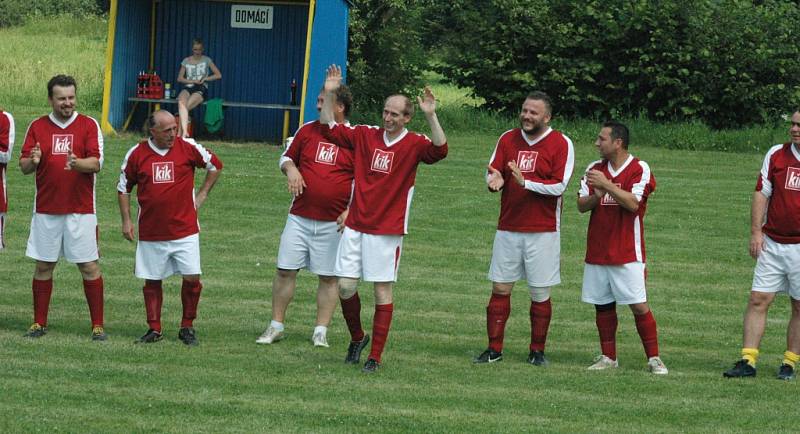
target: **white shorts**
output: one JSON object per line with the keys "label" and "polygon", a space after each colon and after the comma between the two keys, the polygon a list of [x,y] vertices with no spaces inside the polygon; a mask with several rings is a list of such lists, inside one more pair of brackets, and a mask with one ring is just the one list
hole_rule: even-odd
{"label": "white shorts", "polygon": [[135,277],[151,280],[161,280],[174,274],[189,275],[201,275],[199,239],[199,234],[194,234],[177,240],[161,241],[139,241],[137,245],[135,264]]}
{"label": "white shorts", "polygon": [[550,287],[560,283],[560,232],[542,232],[530,233],[503,231],[498,230],[495,235],[491,263],[488,277],[492,282],[503,283],[512,283],[525,278],[529,287]]}
{"label": "white shorts", "polygon": [[758,258],[755,269],[752,286],[752,291],[773,293],[778,292],[787,292],[792,299],[800,300],[800,244],[786,244],[778,243],[764,235],[764,248]]}
{"label": "white shorts", "polygon": [[39,261],[48,262],[57,262],[62,255],[68,262],[79,264],[96,261],[99,257],[98,244],[98,230],[96,214],[61,214],[57,215],[34,213],[31,222],[31,227],[26,250],[26,256]]}
{"label": "white shorts", "polygon": [[4,233],[5,227],[5,213],[0,213],[0,250],[4,249],[5,245]]}
{"label": "white shorts", "polygon": [[581,301],[597,305],[603,305],[615,302],[621,305],[627,305],[647,302],[645,283],[645,264],[641,262],[632,262],[621,265],[607,265],[585,264]]}
{"label": "white shorts", "polygon": [[323,276],[333,276],[336,259],[336,254],[341,234],[338,231],[337,223],[310,219],[294,215],[289,213],[284,230],[281,236],[277,262],[277,268],[288,270],[297,270],[305,268],[315,274]]}
{"label": "white shorts", "polygon": [[337,251],[334,274],[339,277],[358,278],[370,282],[396,282],[402,248],[403,235],[376,235],[364,233],[345,227]]}

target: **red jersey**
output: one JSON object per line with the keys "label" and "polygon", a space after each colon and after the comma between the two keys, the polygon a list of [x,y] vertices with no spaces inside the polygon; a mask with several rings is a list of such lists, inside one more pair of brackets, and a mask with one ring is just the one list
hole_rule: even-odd
{"label": "red jersey", "polygon": [[7,210],[7,194],[6,167],[11,158],[15,136],[15,126],[13,116],[9,113],[0,110],[0,213],[5,213]]}
{"label": "red jersey", "polygon": [[325,136],[344,147],[354,149],[355,184],[352,202],[345,226],[360,232],[379,235],[405,235],[407,231],[410,206],[413,195],[417,167],[420,162],[432,164],[445,158],[448,152],[447,143],[437,147],[426,136],[404,130],[394,141],[389,141],[383,128],[362,125],[354,126],[340,125],[332,122],[324,131]]}
{"label": "red jersey", "polygon": [[342,148],[324,138],[320,121],[314,121],[305,124],[299,128],[294,138],[283,154],[279,164],[282,166],[287,160],[293,161],[303,177],[306,187],[301,195],[294,198],[290,213],[310,219],[326,221],[336,221],[338,217],[347,207],[351,196],[353,176],[353,153],[351,149]]}
{"label": "red jersey", "polygon": [[213,171],[222,169],[222,163],[215,155],[193,140],[176,137],[173,146],[168,149],[159,149],[149,140],[143,141],[131,148],[127,153],[123,161],[118,187],[118,191],[123,194],[128,194],[138,185],[137,200],[139,207],[138,223],[139,227],[139,239],[143,241],[165,241],[179,239],[200,232],[194,200],[194,177],[195,167]]}
{"label": "red jersey", "polygon": [[101,169],[103,164],[103,139],[99,125],[95,119],[74,112],[72,117],[66,123],[61,123],[52,114],[35,119],[28,128],[23,145],[20,158],[30,158],[31,150],[37,142],[41,150],[41,160],[36,169],[36,193],[33,212],[45,214],[95,214],[95,173],[83,173],[73,170],[65,170],[68,155],[71,150],[80,159],[94,157],[98,159]]}
{"label": "red jersey", "polygon": [[[504,180],[501,196],[501,207],[498,225],[498,230],[518,232],[560,232],[560,221],[562,205],[562,196],[566,189],[574,168],[574,154],[572,141],[566,136],[550,128],[541,136],[531,141],[519,127],[506,132],[500,137],[490,160],[491,166],[501,172]],[[526,181],[524,187],[517,183],[508,167],[509,161],[515,161]]]}
{"label": "red jersey", "polygon": [[[613,183],[625,191],[633,193],[639,201],[638,212],[631,212],[620,206],[610,194],[606,193],[592,211],[588,227],[587,242],[586,263],[600,265],[619,265],[635,262],[645,262],[644,219],[648,197],[655,190],[656,182],[647,163],[630,155],[623,165],[617,171],[613,171],[608,160],[599,160],[590,164],[585,171],[596,170],[600,171]],[[588,186],[585,175],[581,180],[579,196],[584,197],[594,194],[594,188]]]}
{"label": "red jersey", "polygon": [[769,199],[766,222],[762,229],[765,234],[778,243],[789,244],[795,244],[800,243],[800,151],[797,145],[787,143],[773,146],[766,154],[756,186],[756,191],[760,191]]}

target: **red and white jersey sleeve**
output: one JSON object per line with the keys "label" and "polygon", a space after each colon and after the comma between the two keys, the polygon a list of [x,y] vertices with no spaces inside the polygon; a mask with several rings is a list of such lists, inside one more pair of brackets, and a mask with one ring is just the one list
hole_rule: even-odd
{"label": "red and white jersey sleeve", "polygon": [[[521,129],[516,128],[506,132],[500,137],[490,160],[490,165],[502,173],[504,181],[501,197],[501,207],[498,225],[498,230],[518,232],[559,232],[562,207],[562,196],[566,189],[574,169],[574,153],[572,141],[568,137],[557,131],[549,129],[538,139],[529,140]],[[521,186],[516,182],[507,164],[511,161],[515,161],[525,179],[525,187]]]}
{"label": "red and white jersey sleeve", "polygon": [[118,188],[119,193],[128,194],[136,187],[139,210],[138,222],[139,228],[139,239],[145,241],[165,241],[179,239],[200,232],[194,200],[194,179],[195,167],[213,171],[222,169],[222,162],[211,152],[191,139],[183,139],[178,137],[171,148],[162,150],[158,148],[149,140],[141,142],[130,149],[123,160]]}
{"label": "red and white jersey sleeve", "polygon": [[795,244],[800,243],[800,152],[797,145],[787,143],[773,146],[766,154],[756,185],[756,191],[759,191],[769,199],[766,222],[762,229],[764,233],[778,243],[789,244]]}
{"label": "red and white jersey sleeve", "polygon": [[36,169],[36,194],[33,212],[37,213],[50,214],[95,214],[95,189],[96,173],[82,173],[72,170],[65,170],[68,155],[71,150],[79,159],[93,157],[98,158],[101,168],[104,161],[103,138],[99,125],[95,119],[75,112],[67,122],[61,123],[52,114],[33,120],[26,133],[20,157],[29,159],[31,150],[37,142],[42,154],[40,162]]}
{"label": "red and white jersey sleeve", "polygon": [[324,137],[321,124],[317,121],[312,121],[301,126],[281,157],[280,163],[281,168],[286,161],[291,160],[300,172],[306,185],[301,195],[294,198],[290,213],[299,216],[320,221],[335,221],[347,207],[351,196],[354,173],[353,164],[353,153],[351,149],[341,147]]}
{"label": "red and white jersey sleeve", "polygon": [[[616,185],[625,191],[633,193],[640,203],[637,212],[632,212],[619,205],[611,195],[605,194],[600,200],[597,206],[592,210],[588,228],[587,241],[586,263],[600,265],[619,265],[635,262],[646,262],[644,231],[644,218],[646,211],[648,197],[656,189],[656,182],[647,163],[630,156],[619,170],[613,171],[608,160],[601,160],[591,163],[586,170],[599,170]],[[584,197],[594,194],[594,189],[588,185],[584,175],[578,195]]]}
{"label": "red and white jersey sleeve", "polygon": [[327,138],[343,147],[354,148],[355,183],[352,201],[345,225],[359,232],[380,235],[402,235],[407,233],[409,213],[413,195],[417,167],[419,163],[433,164],[445,158],[448,151],[447,143],[436,147],[427,136],[404,130],[394,141],[389,141],[383,128],[362,125],[349,126],[332,123],[323,131]]}
{"label": "red and white jersey sleeve", "polygon": [[11,159],[15,137],[15,126],[13,117],[10,113],[0,110],[0,213],[7,212],[8,201],[7,194],[7,184],[6,171],[7,165]]}

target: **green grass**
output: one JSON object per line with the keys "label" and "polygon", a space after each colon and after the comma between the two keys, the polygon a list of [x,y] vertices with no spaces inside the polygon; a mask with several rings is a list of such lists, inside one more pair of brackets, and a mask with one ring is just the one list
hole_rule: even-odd
{"label": "green grass", "polygon": [[[395,314],[381,372],[369,377],[342,363],[349,336],[338,312],[329,333],[330,349],[314,349],[309,342],[315,316],[314,277],[303,271],[288,316],[288,339],[270,347],[253,343],[269,321],[271,283],[279,239],[290,201],[276,164],[280,149],[255,144],[207,143],[226,162],[223,176],[201,212],[204,291],[196,324],[202,346],[187,350],[175,339],[180,315],[179,278],[165,281],[164,342],[142,348],[131,343],[146,330],[140,280],[132,277],[134,245],[121,238],[115,188],[121,158],[138,137],[107,138],[105,167],[99,176],[97,190],[109,342],[90,343],[88,315],[76,267],[63,262],[57,267],[48,336],[35,342],[20,337],[32,319],[30,285],[34,262],[24,256],[33,195],[33,177],[21,175],[15,164],[27,122],[48,110],[42,87],[49,75],[66,70],[82,71],[79,109],[95,115],[100,107],[93,97],[101,80],[103,31],[67,20],[63,36],[69,64],[59,66],[55,53],[38,70],[28,53],[51,38],[25,27],[0,30],[3,81],[0,102],[17,115],[19,138],[9,170],[10,210],[7,217],[7,250],[0,252],[0,367],[0,432],[409,432],[539,432],[792,432],[791,398],[798,384],[773,380],[785,343],[785,330],[789,314],[787,297],[780,297],[772,308],[757,379],[726,382],[720,374],[738,358],[743,313],[754,264],[747,254],[750,197],[762,156],[754,152],[786,138],[785,127],[715,134],[697,125],[660,125],[634,120],[632,152],[650,163],[658,183],[646,216],[650,301],[659,325],[661,352],[671,372],[663,379],[646,373],[644,356],[630,312],[620,309],[618,351],[621,367],[615,372],[590,373],[585,368],[599,350],[592,306],[579,302],[587,216],[577,214],[574,203],[578,175],[573,178],[565,198],[562,245],[562,284],[553,290],[554,315],[547,350],[552,366],[540,370],[525,364],[529,335],[527,291],[521,286],[514,293],[504,361],[493,366],[473,366],[469,360],[485,347],[485,308],[491,287],[486,277],[500,198],[487,192],[482,176],[498,135],[516,124],[512,119],[462,108],[452,101],[460,92],[443,85],[441,117],[451,145],[450,156],[438,165],[421,167],[395,295]],[[554,120],[575,141],[577,174],[595,157],[593,145],[597,122]],[[688,150],[712,143],[732,143],[745,153],[668,150],[663,144],[685,143]],[[364,324],[371,325],[371,288],[361,285]],[[81,44],[93,44],[92,60],[83,60]]]}

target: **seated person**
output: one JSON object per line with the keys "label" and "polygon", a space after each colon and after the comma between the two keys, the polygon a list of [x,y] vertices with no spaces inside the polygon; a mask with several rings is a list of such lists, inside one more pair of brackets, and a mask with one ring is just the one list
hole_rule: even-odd
{"label": "seated person", "polygon": [[192,55],[182,60],[180,69],[177,78],[177,82],[183,84],[183,88],[178,95],[178,103],[180,122],[180,131],[181,137],[188,137],[189,111],[203,102],[206,98],[208,89],[206,83],[210,81],[219,80],[222,78],[221,72],[214,63],[212,59],[203,54],[204,46],[201,39],[197,38],[193,40],[192,49]]}

